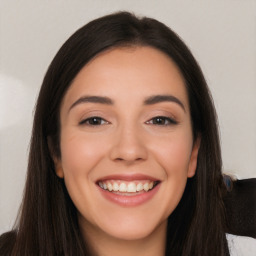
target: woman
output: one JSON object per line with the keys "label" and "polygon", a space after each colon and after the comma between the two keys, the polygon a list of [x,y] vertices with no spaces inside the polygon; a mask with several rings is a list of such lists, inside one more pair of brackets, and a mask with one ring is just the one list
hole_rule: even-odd
{"label": "woman", "polygon": [[37,102],[31,142],[27,179],[23,202],[15,230],[3,236],[1,252],[5,255],[111,255],[211,255],[229,255],[225,232],[224,210],[222,196],[224,189],[221,167],[221,157],[216,115],[208,88],[200,68],[189,50],[174,32],[158,21],[147,18],[139,19],[129,13],[122,12],[97,19],[84,26],[71,36],[61,48],[53,60],[45,76]]}

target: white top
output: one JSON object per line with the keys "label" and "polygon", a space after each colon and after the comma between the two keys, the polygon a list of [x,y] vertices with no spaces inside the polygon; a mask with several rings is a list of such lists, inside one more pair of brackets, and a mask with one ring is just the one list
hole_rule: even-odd
{"label": "white top", "polygon": [[230,251],[230,256],[255,256],[256,254],[256,239],[248,237],[238,236],[227,234],[227,238]]}

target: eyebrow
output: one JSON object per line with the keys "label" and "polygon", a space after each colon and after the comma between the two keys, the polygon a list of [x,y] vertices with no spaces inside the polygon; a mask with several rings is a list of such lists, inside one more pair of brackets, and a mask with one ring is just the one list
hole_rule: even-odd
{"label": "eyebrow", "polygon": [[[183,104],[179,99],[172,95],[154,95],[149,97],[144,100],[144,105],[153,105],[158,103],[167,102],[172,102],[177,103],[185,112],[185,108]],[[83,96],[73,103],[69,109],[69,111],[76,106],[83,103],[96,103],[100,104],[113,105],[114,103],[114,101],[108,97],[98,96]]]}
{"label": "eyebrow", "polygon": [[113,100],[111,100],[111,99],[107,97],[97,96],[83,96],[73,103],[69,109],[69,111],[74,107],[79,104],[84,103],[97,103],[101,104],[112,105],[114,104]]}
{"label": "eyebrow", "polygon": [[145,105],[151,105],[163,102],[172,102],[177,103],[186,113],[185,108],[184,104],[179,100],[179,99],[172,95],[153,95],[155,96],[151,96],[147,98],[144,102]]}

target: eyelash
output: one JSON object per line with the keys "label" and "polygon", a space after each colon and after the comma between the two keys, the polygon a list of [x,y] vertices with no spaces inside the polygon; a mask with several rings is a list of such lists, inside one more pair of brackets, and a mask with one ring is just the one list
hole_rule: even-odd
{"label": "eyelash", "polygon": [[[146,124],[151,124],[159,126],[163,126],[176,125],[177,123],[177,121],[169,117],[163,116],[157,116],[153,118],[146,122]],[[161,123],[161,121],[164,121],[164,123]],[[160,121],[160,123],[156,123],[158,122]],[[155,120],[155,124],[154,122]]]}
{"label": "eyelash", "polygon": [[[94,117],[91,117],[81,121],[79,124],[80,125],[96,126],[105,125],[103,124],[108,124],[110,122],[108,122],[104,119],[100,117],[96,116],[92,116]],[[97,122],[93,124],[89,122]],[[100,122],[105,122],[102,124],[103,123],[97,123]]]}
{"label": "eyelash", "polygon": [[[177,123],[178,122],[169,117],[163,116],[157,116],[153,118],[146,122],[146,124],[151,124],[159,126],[163,126],[176,125]],[[97,126],[108,124],[109,124],[109,122],[102,118],[97,116],[92,116],[94,117],[91,117],[81,121],[79,124],[80,125]],[[164,124],[163,122],[164,120]]]}

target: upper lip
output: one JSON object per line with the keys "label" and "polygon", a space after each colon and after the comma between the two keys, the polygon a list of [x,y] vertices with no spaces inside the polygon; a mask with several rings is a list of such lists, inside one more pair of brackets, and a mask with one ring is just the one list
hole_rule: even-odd
{"label": "upper lip", "polygon": [[99,178],[96,183],[100,182],[98,181],[111,180],[120,180],[127,181],[142,180],[159,181],[159,179],[153,177],[148,175],[137,173],[139,174],[119,174],[109,175]]}

